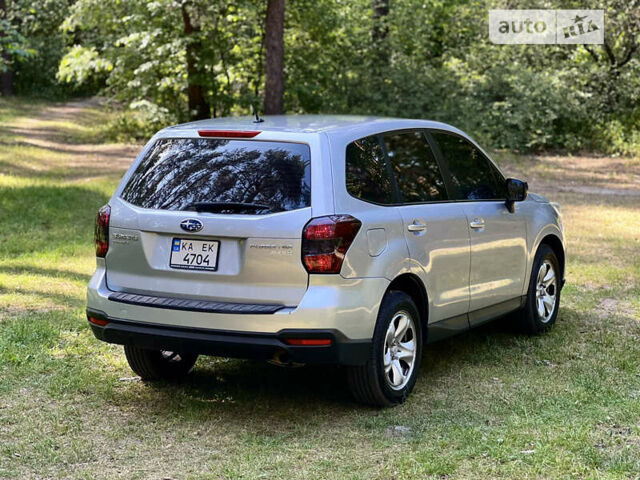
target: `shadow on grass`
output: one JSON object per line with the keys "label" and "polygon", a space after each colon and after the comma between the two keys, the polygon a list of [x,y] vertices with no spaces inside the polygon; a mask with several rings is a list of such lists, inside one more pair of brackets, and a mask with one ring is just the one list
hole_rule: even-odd
{"label": "shadow on grass", "polygon": [[[72,294],[55,293],[50,291],[25,288],[21,288],[19,292],[28,296],[33,297],[50,306],[44,307],[35,306],[35,310],[51,310],[67,308],[80,308],[87,304],[83,295],[80,296]],[[33,310],[33,306],[25,306],[20,309],[21,311],[28,312]],[[41,280],[46,281],[46,279]]]}
{"label": "shadow on grass", "polygon": [[[27,97],[0,98],[0,119],[5,130],[13,131],[17,134],[32,137],[38,137],[48,141],[57,141],[70,144],[81,143],[100,143],[104,140],[102,127],[111,120],[111,115],[104,110],[102,102],[94,98],[90,98],[63,103],[39,102]],[[39,122],[50,122],[51,126],[41,126],[28,123],[29,118],[33,118]],[[21,122],[16,125],[15,120]]]}
{"label": "shadow on grass", "polygon": [[[98,130],[83,129],[80,125],[56,125],[49,127],[19,127],[1,128],[0,133],[5,138],[13,136],[22,140],[15,142],[2,142],[8,146],[14,146],[23,142],[25,147],[41,147],[43,146],[33,143],[24,142],[25,137],[46,142],[50,142],[72,146],[77,145],[99,145],[105,143]],[[75,151],[72,148],[55,150],[65,153],[72,153]],[[97,123],[94,119],[91,123]]]}
{"label": "shadow on grass", "polygon": [[116,164],[100,167],[96,167],[85,165],[75,165],[71,168],[63,165],[51,165],[44,169],[34,169],[5,162],[0,160],[0,174],[3,174],[26,179],[36,179],[48,181],[79,181],[91,179],[105,179],[117,184],[129,165],[121,166]]}
{"label": "shadow on grass", "polygon": [[[78,180],[96,177],[113,176],[115,181],[121,177],[133,161],[133,155],[116,155],[111,158],[96,158],[94,162],[81,153],[75,152],[75,157],[63,162],[41,163],[38,168],[0,160],[0,174],[10,175],[27,179],[70,180]],[[97,152],[95,157],[105,157],[104,152]]]}
{"label": "shadow on grass", "polygon": [[[45,268],[28,265],[15,264],[13,265],[0,265],[0,273],[6,273],[18,275],[30,275],[64,279],[69,280],[88,283],[91,277],[91,275],[63,269],[51,268]],[[38,292],[29,292],[33,294]]]}
{"label": "shadow on grass", "polygon": [[18,117],[29,116],[35,116],[41,113],[43,109],[47,106],[46,102],[35,100],[30,97],[22,97],[17,96],[13,97],[6,97],[0,98],[0,121],[4,122],[8,122]]}
{"label": "shadow on grass", "polygon": [[4,258],[18,257],[33,252],[41,254],[54,250],[64,249],[71,250],[92,245],[93,225],[97,209],[108,201],[108,197],[102,193],[86,188],[74,186],[26,186],[28,187],[0,188],[0,231],[2,231],[2,240],[0,244],[0,255]]}
{"label": "shadow on grass", "polygon": [[[140,383],[135,389],[122,391],[121,397],[116,389],[112,401],[122,406],[132,407],[141,415],[162,415],[194,420],[203,419],[214,413],[232,424],[244,425],[264,422],[269,423],[268,419],[290,415],[294,418],[302,418],[308,413],[332,415],[324,420],[328,425],[339,422],[341,417],[357,411],[371,411],[371,408],[357,404],[349,395],[344,368],[328,366],[309,366],[298,368],[283,368],[260,362],[201,357],[193,373],[183,383],[176,385],[161,383]],[[532,337],[519,334],[510,319],[506,317],[457,336],[428,346],[424,354],[418,385],[422,389],[436,389],[442,378],[454,375],[466,364],[496,365],[497,370],[506,362],[517,364],[513,359],[525,352],[535,354],[542,337]],[[429,405],[414,405],[408,408],[423,410]],[[559,332],[551,332],[548,336],[557,336]],[[526,377],[526,370],[521,373]]]}
{"label": "shadow on grass", "polygon": [[[93,144],[81,143],[64,147],[65,143],[49,143],[43,144],[27,140],[18,136],[15,140],[0,140],[0,147],[19,148],[27,148],[38,149],[49,152],[72,155],[89,155],[100,154],[101,157],[120,159],[123,155],[122,150],[130,150],[137,147],[128,145],[112,144],[114,149],[110,150],[103,148],[95,148]],[[52,138],[45,133],[44,135],[32,134],[29,135],[30,138],[41,138],[46,141],[52,141]],[[10,137],[4,133],[12,131],[0,128],[0,137],[8,138]],[[105,142],[101,142],[96,145],[104,146]],[[106,144],[109,148],[112,145]],[[132,157],[129,161],[133,161]]]}

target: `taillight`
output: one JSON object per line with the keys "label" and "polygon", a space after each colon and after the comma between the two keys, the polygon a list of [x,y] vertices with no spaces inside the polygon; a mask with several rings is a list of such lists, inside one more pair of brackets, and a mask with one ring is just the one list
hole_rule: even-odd
{"label": "taillight", "polygon": [[302,258],[304,266],[309,273],[336,274],[340,272],[345,255],[361,226],[361,221],[349,215],[333,215],[315,218],[309,221],[304,228],[302,236]]}
{"label": "taillight", "polygon": [[109,247],[109,224],[111,209],[109,205],[105,205],[99,209],[96,219],[94,233],[96,252],[96,257],[105,257]]}

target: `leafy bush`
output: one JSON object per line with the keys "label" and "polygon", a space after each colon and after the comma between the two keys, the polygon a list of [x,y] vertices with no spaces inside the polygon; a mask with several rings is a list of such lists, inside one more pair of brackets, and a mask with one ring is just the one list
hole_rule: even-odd
{"label": "leafy bush", "polygon": [[113,121],[107,125],[105,133],[106,138],[113,141],[122,142],[143,141],[147,140],[159,130],[173,123],[173,118],[168,110],[150,102],[146,101],[133,102],[127,110],[120,111]]}

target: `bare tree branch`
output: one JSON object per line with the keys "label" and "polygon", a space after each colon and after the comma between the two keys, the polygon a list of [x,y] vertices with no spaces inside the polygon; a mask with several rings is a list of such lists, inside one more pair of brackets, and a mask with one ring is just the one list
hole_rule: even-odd
{"label": "bare tree branch", "polygon": [[614,54],[609,44],[606,39],[605,39],[603,43],[603,47],[605,51],[609,60],[609,62],[612,67],[616,65],[616,59]]}
{"label": "bare tree branch", "polygon": [[588,44],[584,44],[583,46],[588,53],[589,53],[596,63],[599,63],[600,59],[599,57],[593,48]]}
{"label": "bare tree branch", "polygon": [[622,60],[618,61],[617,66],[618,68],[623,66],[627,63],[632,59],[633,55],[637,49],[638,48],[637,37],[634,37],[633,41],[630,43],[628,47],[626,52],[623,57]]}

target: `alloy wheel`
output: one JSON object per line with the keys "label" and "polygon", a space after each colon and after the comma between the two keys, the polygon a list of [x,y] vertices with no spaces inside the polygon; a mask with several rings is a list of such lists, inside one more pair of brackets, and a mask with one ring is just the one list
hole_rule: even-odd
{"label": "alloy wheel", "polygon": [[385,338],[384,355],[383,363],[384,367],[384,373],[388,386],[394,390],[400,390],[406,386],[410,379],[415,365],[417,344],[416,337],[416,328],[413,319],[409,313],[405,311],[399,311],[394,316],[388,327]]}
{"label": "alloy wheel", "polygon": [[536,295],[536,307],[539,318],[543,323],[549,322],[552,317],[556,307],[557,284],[557,280],[554,268],[550,261],[546,260],[541,265],[537,276]]}

